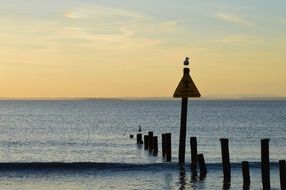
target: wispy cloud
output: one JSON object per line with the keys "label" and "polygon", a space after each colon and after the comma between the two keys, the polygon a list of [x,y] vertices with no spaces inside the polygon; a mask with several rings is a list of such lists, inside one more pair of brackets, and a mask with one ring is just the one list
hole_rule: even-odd
{"label": "wispy cloud", "polygon": [[62,37],[68,39],[78,39],[82,41],[81,45],[92,47],[102,50],[127,50],[125,49],[131,50],[135,50],[139,48],[140,49],[150,47],[160,44],[160,40],[155,40],[142,37],[139,37],[135,35],[134,31],[130,30],[127,28],[121,27],[117,33],[109,34],[95,33],[91,30],[87,30],[86,28],[76,28],[73,27],[69,28],[65,28],[65,29],[62,34],[63,34]]}
{"label": "wispy cloud", "polygon": [[72,19],[91,18],[95,19],[108,18],[116,19],[125,18],[132,20],[144,19],[148,19],[150,17],[146,15],[136,12],[123,9],[107,7],[107,6],[96,5],[86,4],[82,4],[82,5],[73,9],[68,10],[64,13],[64,17]]}
{"label": "wispy cloud", "polygon": [[242,46],[255,45],[263,42],[264,41],[260,38],[255,36],[241,35],[230,35],[221,39],[215,40],[214,41],[215,43],[224,44],[228,44]]}
{"label": "wispy cloud", "polygon": [[14,19],[12,23],[0,18],[0,22],[5,24],[5,29],[0,32],[0,47],[4,47],[10,51],[17,51],[21,50],[28,53],[33,51],[52,52],[66,51],[76,49],[95,49],[107,52],[112,51],[140,51],[145,48],[146,49],[154,48],[164,44],[170,39],[168,33],[172,34],[178,30],[179,26],[177,20],[154,20],[151,16],[139,12],[91,4],[81,4],[74,7],[63,10],[61,17],[56,20],[51,19],[45,22],[35,19],[26,20]]}
{"label": "wispy cloud", "polygon": [[168,40],[161,37],[168,32],[175,32],[178,28],[178,24],[176,20],[162,20],[159,22],[154,21],[151,16],[138,12],[127,10],[103,6],[97,5],[88,5],[84,5],[76,7],[67,11],[63,14],[64,18],[69,19],[70,27],[65,27],[63,31],[65,33],[63,37],[78,39],[81,39],[87,42],[89,41],[100,49],[116,48],[118,46],[123,47],[119,49],[129,48],[134,49],[134,47],[140,48],[156,46],[161,43],[162,40]]}
{"label": "wispy cloud", "polygon": [[166,21],[161,23],[160,22],[159,27],[161,27],[166,31],[170,31],[171,32],[177,30],[178,27],[177,22],[178,21]]}
{"label": "wispy cloud", "polygon": [[254,27],[254,25],[250,22],[244,19],[239,16],[235,16],[227,14],[222,12],[219,12],[216,14],[221,20],[226,21],[232,23],[241,25],[247,27]]}

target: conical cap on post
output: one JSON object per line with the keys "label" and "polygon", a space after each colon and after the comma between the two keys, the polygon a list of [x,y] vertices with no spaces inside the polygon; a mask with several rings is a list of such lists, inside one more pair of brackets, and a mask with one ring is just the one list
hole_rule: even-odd
{"label": "conical cap on post", "polygon": [[189,68],[184,68],[184,74],[175,91],[173,97],[176,98],[184,98],[191,97],[189,98],[201,97],[201,95],[194,82],[191,77],[189,73]]}

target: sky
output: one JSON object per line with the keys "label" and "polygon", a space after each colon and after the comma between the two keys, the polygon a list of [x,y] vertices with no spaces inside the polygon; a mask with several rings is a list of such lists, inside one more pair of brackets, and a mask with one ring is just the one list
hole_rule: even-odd
{"label": "sky", "polygon": [[34,98],[45,97],[49,98],[68,97],[172,97],[173,93],[182,76],[183,68],[183,62],[186,56],[190,57],[191,76],[203,97],[242,97],[246,96],[281,97],[286,97],[286,19],[286,0],[277,0],[273,1],[265,0],[240,1],[230,0],[179,0],[98,0],[0,0],[0,98]]}

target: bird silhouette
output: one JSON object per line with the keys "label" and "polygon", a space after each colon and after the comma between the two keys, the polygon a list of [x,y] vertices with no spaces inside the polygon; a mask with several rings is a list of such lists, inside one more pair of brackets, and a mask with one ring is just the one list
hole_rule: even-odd
{"label": "bird silhouette", "polygon": [[184,65],[187,65],[185,66],[189,65],[189,57],[186,57],[184,63]]}

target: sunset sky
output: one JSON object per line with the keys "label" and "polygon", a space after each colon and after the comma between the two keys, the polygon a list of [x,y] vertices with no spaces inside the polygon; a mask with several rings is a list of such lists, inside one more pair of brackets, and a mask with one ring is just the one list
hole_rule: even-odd
{"label": "sunset sky", "polygon": [[183,63],[185,56],[191,57],[191,75],[203,97],[228,97],[263,96],[286,97],[286,0],[280,0],[273,1],[265,0],[240,1],[226,0],[113,0],[0,0],[0,97],[4,98],[67,97],[171,97],[182,75]]}

